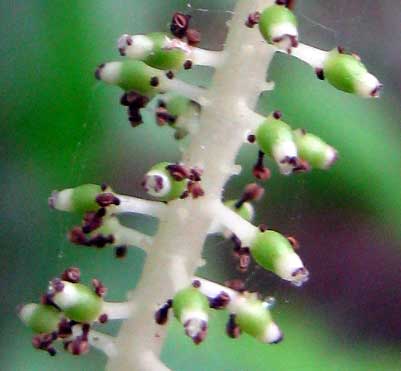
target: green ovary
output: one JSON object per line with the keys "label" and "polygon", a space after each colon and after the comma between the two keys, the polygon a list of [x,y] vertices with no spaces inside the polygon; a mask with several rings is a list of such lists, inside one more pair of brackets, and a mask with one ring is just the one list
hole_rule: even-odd
{"label": "green ovary", "polygon": [[267,42],[272,43],[272,36],[271,32],[273,27],[280,24],[289,23],[293,24],[296,28],[297,24],[297,21],[295,16],[289,9],[284,6],[278,5],[274,5],[265,9],[261,14],[259,22],[259,28],[261,33]]}
{"label": "green ovary", "polygon": [[329,83],[338,89],[350,93],[355,93],[356,89],[355,84],[363,78],[367,71],[364,65],[353,56],[351,55],[339,53],[337,50],[332,50],[329,54],[324,64],[324,74]]}
{"label": "green ovary", "polygon": [[277,232],[270,230],[263,232],[258,232],[256,237],[251,246],[251,253],[256,262],[263,267],[268,270],[275,272],[275,265],[278,259],[288,254],[293,253],[293,249],[287,238]]}
{"label": "green ovary", "polygon": [[152,67],[163,70],[176,70],[180,69],[183,65],[186,59],[186,55],[184,51],[177,48],[171,49],[166,49],[165,47],[166,39],[167,35],[163,33],[152,33],[147,36],[153,41],[154,45],[153,51],[143,59],[145,63]]}

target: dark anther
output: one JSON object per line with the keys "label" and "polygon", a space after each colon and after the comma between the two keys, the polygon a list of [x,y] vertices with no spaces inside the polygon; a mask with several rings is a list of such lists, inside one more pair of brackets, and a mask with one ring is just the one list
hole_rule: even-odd
{"label": "dark anther", "polygon": [[188,197],[189,196],[189,192],[187,190],[185,191],[180,195],[180,199],[184,199]]}
{"label": "dark anther", "polygon": [[68,238],[71,243],[81,245],[87,245],[88,241],[88,240],[81,228],[77,226],[70,230],[68,234]]}
{"label": "dark anther", "polygon": [[140,114],[139,109],[138,107],[134,106],[129,106],[128,109],[128,119],[132,127],[136,127],[143,123],[142,115]]}
{"label": "dark anther", "polygon": [[157,106],[158,107],[166,108],[166,102],[160,99],[159,101],[158,99]]}
{"label": "dark anther", "polygon": [[267,225],[263,224],[260,224],[258,227],[261,232],[265,232],[267,229],[268,231],[268,229]]}
{"label": "dark anther", "polygon": [[299,159],[295,156],[285,156],[281,161],[280,159],[280,163],[284,164],[287,163],[295,167],[298,165],[299,161]]}
{"label": "dark anther", "polygon": [[256,201],[260,199],[263,195],[264,194],[264,190],[262,187],[255,183],[251,183],[246,186],[244,192],[241,197],[234,205],[235,208],[238,209],[246,202],[256,200]]}
{"label": "dark anther", "polygon": [[108,320],[108,315],[104,313],[105,314],[101,314],[98,319],[99,323],[103,324],[107,322]]}
{"label": "dark anther", "polygon": [[59,310],[61,309],[53,302],[54,293],[47,293],[42,295],[41,294],[40,303],[46,305],[50,305],[54,307]]}
{"label": "dark anther", "polygon": [[54,293],[62,292],[64,288],[64,284],[61,280],[60,278],[56,278],[51,281],[51,291]]}
{"label": "dark anther", "polygon": [[187,186],[188,190],[188,191],[192,196],[195,199],[204,195],[204,191],[201,186],[199,182],[197,182],[189,181]]}
{"label": "dark anther", "polygon": [[101,281],[97,279],[93,279],[92,281],[92,285],[94,288],[95,292],[99,297],[103,297],[106,295],[107,289],[101,282]]}
{"label": "dark anther", "polygon": [[240,279],[234,279],[226,281],[225,281],[224,285],[236,291],[240,292],[244,292],[245,290],[245,283]]}
{"label": "dark anther", "polygon": [[263,165],[264,156],[263,152],[259,150],[258,153],[258,158],[256,163],[253,168],[253,174],[256,178],[261,180],[265,180],[269,179],[271,174],[269,169]]}
{"label": "dark anther", "polygon": [[67,320],[68,319],[64,318],[59,322],[58,327],[58,337],[61,338],[66,338],[71,336],[73,332],[72,331],[72,327],[75,323],[75,322]]}
{"label": "dark anther", "polygon": [[178,12],[177,12],[173,14],[173,15],[171,23],[170,28],[171,31],[174,36],[180,38],[184,37],[189,25],[189,21],[191,17],[191,16]]}
{"label": "dark anther", "polygon": [[160,107],[156,108],[156,121],[159,126],[162,126],[166,124],[167,122],[169,125],[173,125],[176,122],[177,116],[175,116],[169,113],[165,107],[158,106]]}
{"label": "dark anther", "polygon": [[80,272],[79,268],[75,267],[71,267],[67,269],[62,273],[61,278],[62,280],[74,283],[78,283],[80,280]]}
{"label": "dark anther", "polygon": [[277,111],[277,110],[273,112],[273,117],[276,119],[281,119],[282,115],[281,111]]}
{"label": "dark anther", "polygon": [[101,80],[101,70],[104,68],[105,64],[103,63],[104,64],[100,64],[95,71],[95,77],[97,80]]}
{"label": "dark anther", "polygon": [[101,191],[104,192],[108,187],[109,186],[105,183],[102,183],[100,187],[101,187]]}
{"label": "dark anther", "polygon": [[125,257],[127,254],[128,249],[127,246],[125,246],[121,245],[123,246],[117,246],[114,251],[115,251],[115,257],[120,259]]}
{"label": "dark anther", "polygon": [[185,331],[188,336],[190,336],[193,341],[195,345],[199,345],[205,338],[207,334],[208,326],[207,327],[207,322],[203,321],[201,323],[201,327],[198,333],[195,335],[192,334],[189,329],[191,326],[192,319],[188,319],[184,324]]}
{"label": "dark anther", "polygon": [[65,344],[65,347],[67,351],[74,355],[79,355],[87,353],[89,350],[89,344],[87,340],[83,340],[81,336],[78,336],[77,338]]}
{"label": "dark anther", "polygon": [[187,43],[192,46],[194,46],[198,44],[201,40],[201,35],[199,31],[191,28],[192,29],[187,29],[186,33],[185,35],[187,39]]}
{"label": "dark anther", "polygon": [[185,61],[183,66],[185,70],[191,69],[192,67],[192,63],[193,65],[192,61],[188,60]]}
{"label": "dark anther", "polygon": [[166,77],[169,79],[173,79],[174,78],[174,74],[171,70],[166,73]]}
{"label": "dark anther", "polygon": [[108,244],[110,244],[114,243],[115,239],[113,235],[111,234],[110,234],[106,236],[101,234],[98,234],[91,238],[87,240],[87,246],[94,246],[99,248],[103,248],[104,247]]}
{"label": "dark anther", "polygon": [[164,304],[155,312],[155,316],[154,316],[156,323],[160,325],[164,325],[167,322],[168,318],[168,312],[169,310],[172,306],[172,300],[169,300]]}
{"label": "dark anther", "polygon": [[239,337],[241,333],[241,331],[238,325],[236,324],[235,319],[235,314],[230,314],[229,319],[226,325],[226,332],[229,337],[234,339]]}
{"label": "dark anther", "polygon": [[345,48],[341,46],[337,46],[337,49],[338,53],[343,54],[345,53]]}
{"label": "dark anther", "polygon": [[293,169],[293,171],[294,173],[307,172],[311,170],[311,167],[307,161],[302,159],[298,159],[297,164]]}
{"label": "dark anther", "polygon": [[57,332],[51,332],[53,333],[41,334],[35,335],[32,339],[32,344],[34,348],[47,351],[49,355],[53,356],[56,355],[56,350],[51,346],[53,342],[57,339]]}
{"label": "dark anther", "polygon": [[257,11],[249,14],[245,24],[247,27],[252,28],[257,24],[259,23],[260,17],[260,12]]}
{"label": "dark anther", "polygon": [[151,78],[150,81],[150,85],[154,87],[157,87],[159,84],[159,78],[156,76],[155,76]]}
{"label": "dark anther", "polygon": [[230,302],[230,298],[228,294],[226,292],[222,291],[216,297],[212,298],[209,299],[209,303],[211,308],[216,309],[222,309],[226,308],[229,302]]}
{"label": "dark anther", "polygon": [[318,79],[320,80],[324,80],[325,78],[324,72],[323,68],[315,68],[315,73]]}
{"label": "dark anther", "polygon": [[288,236],[287,238],[290,243],[292,246],[294,250],[298,250],[300,247],[300,245],[298,241],[292,236]]}
{"label": "dark anther", "polygon": [[82,332],[81,339],[85,341],[89,340],[88,339],[88,335],[90,330],[90,325],[88,323],[84,323],[82,326]]}
{"label": "dark anther", "polygon": [[[102,215],[103,212],[100,213],[96,212],[86,212],[83,218],[82,227],[82,232],[85,233],[89,233],[95,230],[101,226],[102,224],[102,219],[104,215]],[[79,238],[79,234],[77,230],[76,232],[75,232],[77,235]]]}
{"label": "dark anther", "polygon": [[120,200],[112,193],[108,193],[110,192],[106,193],[102,193],[97,196],[96,199],[97,204],[102,207],[106,207],[112,205],[118,205],[120,204]]}
{"label": "dark anther", "polygon": [[146,106],[149,101],[149,98],[134,91],[130,91],[130,92],[125,93],[121,96],[120,101],[121,105],[128,106],[133,106],[138,108],[142,108]]}
{"label": "dark anther", "polygon": [[199,280],[195,280],[192,282],[192,286],[195,288],[199,288],[201,286],[201,282]]}
{"label": "dark anther", "polygon": [[253,134],[249,134],[251,135],[248,135],[247,139],[249,143],[254,143],[256,140],[256,136]]}
{"label": "dark anther", "polygon": [[192,171],[193,170],[188,169],[185,165],[179,164],[171,164],[166,166],[166,170],[169,171],[170,175],[177,181],[181,181],[185,179],[189,179],[191,175]]}
{"label": "dark anther", "polygon": [[203,170],[197,167],[195,167],[190,169],[190,174],[189,179],[196,182],[199,181],[201,181],[201,177],[203,173]]}

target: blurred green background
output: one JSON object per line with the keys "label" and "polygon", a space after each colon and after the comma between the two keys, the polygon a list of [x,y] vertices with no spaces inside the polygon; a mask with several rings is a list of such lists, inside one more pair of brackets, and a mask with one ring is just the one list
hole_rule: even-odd
{"label": "blurred green background", "polygon": [[[302,41],[327,49],[339,44],[359,53],[369,68],[386,86],[381,100],[365,100],[344,94],[317,80],[309,67],[286,56],[277,56],[268,76],[276,82],[277,90],[261,97],[259,111],[267,113],[272,109],[280,109],[292,127],[303,127],[319,135],[339,150],[340,160],[329,172],[316,172],[290,177],[280,177],[274,169],[273,177],[266,185],[266,196],[258,206],[257,223],[264,222],[274,229],[297,236],[303,246],[300,253],[311,274],[311,280],[302,289],[294,288],[254,266],[244,278],[249,288],[277,298],[273,315],[285,334],[285,341],[276,346],[264,346],[245,336],[235,341],[223,336],[226,314],[214,314],[207,342],[195,348],[182,333],[182,328],[174,324],[163,354],[165,362],[175,370],[245,371],[280,370],[400,370],[401,308],[401,141],[400,118],[401,60],[401,9],[397,0],[339,2],[299,1],[297,10]],[[66,231],[78,221],[76,217],[48,210],[47,198],[51,191],[88,182],[111,184],[118,192],[145,196],[139,185],[143,174],[154,162],[179,159],[179,149],[169,129],[157,127],[147,111],[145,124],[135,130],[129,127],[125,111],[118,103],[120,90],[102,85],[94,80],[92,72],[99,63],[117,58],[116,40],[121,33],[143,33],[165,29],[174,10],[189,11],[203,36],[202,47],[220,49],[234,1],[192,0],[188,8],[187,1],[135,0],[85,0],[75,1],[57,0],[5,1],[0,2],[1,97],[0,119],[1,135],[1,227],[0,270],[1,306],[0,369],[5,371],[24,370],[102,370],[106,358],[95,351],[78,359],[62,352],[54,359],[30,346],[31,333],[16,319],[15,308],[18,303],[37,300],[49,280],[71,264],[80,266],[85,280],[98,276],[109,288],[109,300],[120,300],[139,277],[143,260],[142,252],[131,250],[127,259],[117,262],[109,250],[99,251],[71,246],[65,239]],[[208,264],[198,274],[221,281],[240,276],[235,271],[227,243],[215,237],[209,239],[205,252]],[[256,156],[256,147],[242,149],[238,161],[245,170],[227,186],[227,197],[236,197],[244,185],[252,181],[250,167]],[[157,226],[150,218],[124,218],[125,223],[152,234]],[[209,81],[210,71],[198,68],[183,77],[190,81]],[[107,331],[115,332],[118,325],[107,325]]]}

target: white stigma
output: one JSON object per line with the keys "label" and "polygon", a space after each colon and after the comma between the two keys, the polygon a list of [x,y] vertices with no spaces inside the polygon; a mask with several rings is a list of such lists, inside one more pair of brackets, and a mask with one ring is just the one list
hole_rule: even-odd
{"label": "white stigma", "polygon": [[70,211],[71,209],[71,202],[72,194],[74,190],[71,188],[60,191],[54,191],[48,200],[49,206],[58,210],[63,211]]}
{"label": "white stigma", "polygon": [[281,174],[286,175],[291,174],[294,168],[297,164],[286,161],[286,158],[297,158],[298,154],[296,146],[293,141],[281,141],[274,145],[272,149],[273,155],[274,158],[279,167]]}
{"label": "white stigma", "polygon": [[261,339],[263,342],[270,343],[277,343],[282,340],[283,336],[282,333],[279,328],[274,322],[270,322],[266,328],[265,331],[263,338]]}
{"label": "white stigma", "polygon": [[272,25],[270,31],[272,41],[279,49],[287,50],[292,48],[293,39],[298,39],[298,32],[296,27],[293,23],[289,22],[285,22],[283,23],[279,23]]}
{"label": "white stigma", "polygon": [[121,55],[125,55],[130,58],[137,59],[143,59],[149,55],[152,51],[154,47],[153,41],[148,37],[144,35],[136,35],[132,36],[127,34],[123,34],[118,40],[118,48]]}
{"label": "white stigma", "polygon": [[144,183],[144,187],[148,194],[154,197],[163,197],[167,195],[171,190],[171,182],[166,174],[158,170],[153,170],[148,172],[145,176]]}
{"label": "white stigma", "polygon": [[370,98],[372,97],[376,98],[379,96],[379,92],[382,85],[381,84],[375,76],[367,72],[364,74],[356,81],[355,86],[356,93],[361,96],[366,98]]}
{"label": "white stigma", "polygon": [[294,252],[289,252],[289,253],[279,256],[275,261],[274,265],[276,274],[283,279],[290,281],[296,285],[300,285],[305,282],[308,278],[308,271],[304,267],[303,263],[298,255]]}
{"label": "white stigma", "polygon": [[102,66],[99,71],[99,75],[100,79],[107,83],[112,84],[118,83],[122,66],[122,62],[109,62]]}

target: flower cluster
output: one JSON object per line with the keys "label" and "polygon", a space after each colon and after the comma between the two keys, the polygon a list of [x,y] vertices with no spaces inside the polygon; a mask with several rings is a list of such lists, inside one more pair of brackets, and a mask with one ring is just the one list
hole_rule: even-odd
{"label": "flower cluster", "polygon": [[[263,197],[264,189],[256,183],[248,184],[239,199],[222,200],[207,192],[211,177],[206,164],[193,164],[184,156],[181,162],[161,162],[151,167],[144,176],[142,184],[147,193],[156,200],[147,200],[116,193],[109,185],[88,184],[53,192],[48,204],[55,209],[79,214],[82,218],[81,225],[73,227],[67,235],[73,244],[99,248],[114,247],[115,256],[121,258],[125,256],[129,248],[140,248],[149,253],[163,247],[155,246],[153,237],[122,225],[117,217],[123,213],[146,214],[165,222],[167,218],[183,218],[177,205],[195,205],[210,222],[207,234],[218,234],[234,243],[233,253],[239,272],[245,273],[252,259],[255,263],[296,286],[300,286],[308,280],[309,273],[298,254],[299,242],[292,236],[286,236],[263,225],[256,226],[252,224],[254,213],[252,202]],[[102,64],[95,70],[95,77],[102,82],[117,86],[124,91],[119,102],[127,108],[129,121],[133,127],[142,123],[141,110],[147,106],[154,110],[157,125],[171,127],[177,140],[185,137],[194,142],[201,127],[202,111],[212,103],[208,100],[207,89],[192,85],[175,78],[178,70],[189,70],[197,64],[217,69],[225,67],[231,57],[227,51],[210,51],[198,47],[200,33],[190,26],[190,16],[182,13],[174,13],[170,27],[170,33],[156,32],[145,35],[123,35],[118,39],[117,48],[123,59]],[[124,319],[133,316],[134,300],[118,303],[104,302],[105,287],[97,280],[93,281],[93,290],[79,282],[79,269],[70,267],[58,278],[51,281],[48,292],[43,296],[40,304],[33,303],[22,306],[19,311],[22,321],[36,332],[33,342],[34,347],[54,355],[56,342],[60,340],[71,354],[85,354],[91,344],[111,356],[119,353],[113,337],[94,331],[93,326],[111,319]],[[183,326],[185,333],[198,345],[206,338],[210,310],[228,310],[227,335],[233,338],[245,333],[264,343],[274,344],[283,340],[283,335],[270,314],[273,300],[263,300],[255,293],[248,292],[239,279],[221,285],[190,274],[192,285],[180,282],[174,295],[159,298],[160,303],[152,303],[154,321],[160,326],[166,324],[170,311]],[[337,89],[365,97],[377,97],[381,84],[367,70],[354,53],[346,54],[341,47],[327,52],[300,43],[292,1],[277,1],[264,9],[257,9],[242,20],[242,32],[257,33],[272,53],[283,52],[310,63],[319,79],[325,79]],[[232,110],[246,123],[247,132],[243,132],[243,144],[252,143],[258,146],[258,157],[252,171],[256,179],[264,181],[271,177],[271,171],[263,164],[265,155],[270,157],[284,176],[317,169],[325,170],[331,167],[338,157],[335,149],[317,136],[302,129],[294,129],[284,120],[281,111],[274,111],[266,117],[257,114],[240,99]],[[212,136],[210,132],[210,140],[219,141]]]}

